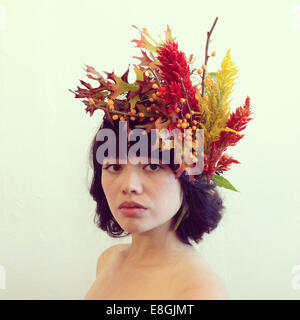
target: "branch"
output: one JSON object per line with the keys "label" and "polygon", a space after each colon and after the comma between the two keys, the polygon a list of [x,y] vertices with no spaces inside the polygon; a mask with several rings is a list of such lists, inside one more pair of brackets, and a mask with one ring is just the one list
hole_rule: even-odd
{"label": "branch", "polygon": [[[104,107],[99,106],[95,105],[95,107],[104,111],[107,112],[114,114],[124,115],[137,117],[139,118],[140,117],[136,114],[123,112],[115,110],[110,110]],[[149,118],[153,117],[157,118],[160,116],[156,114],[155,115],[145,116],[145,114],[143,118]]]}
{"label": "branch", "polygon": [[[218,18],[217,16],[209,32],[207,32],[206,51],[205,49],[205,60],[204,64],[207,68],[208,57],[209,59],[208,52],[208,48],[210,37],[217,22]],[[204,92],[205,86],[204,82],[206,71],[206,69],[203,70],[202,79],[202,97],[204,96]]]}
{"label": "branch", "polygon": [[191,121],[192,119],[191,108],[188,101],[188,95],[183,83],[183,79],[181,78],[179,78],[179,79],[181,83],[181,85],[185,94],[187,106],[188,106],[190,114],[191,114]]}
{"label": "branch", "polygon": [[157,81],[159,85],[160,87],[161,85],[161,81],[160,80],[154,71],[150,66],[149,68],[153,74]]}

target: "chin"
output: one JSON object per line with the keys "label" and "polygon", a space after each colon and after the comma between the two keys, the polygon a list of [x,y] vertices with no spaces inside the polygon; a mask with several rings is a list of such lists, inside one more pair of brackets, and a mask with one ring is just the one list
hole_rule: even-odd
{"label": "chin", "polygon": [[133,220],[131,221],[127,221],[122,223],[119,223],[122,229],[127,232],[132,234],[133,233],[141,233],[149,231],[156,227],[152,227],[146,226],[147,225],[141,223],[140,221]]}
{"label": "chin", "polygon": [[144,228],[139,228],[134,226],[125,225],[127,226],[121,226],[123,230],[131,234],[136,233],[141,233],[147,231],[147,230],[142,229]]}

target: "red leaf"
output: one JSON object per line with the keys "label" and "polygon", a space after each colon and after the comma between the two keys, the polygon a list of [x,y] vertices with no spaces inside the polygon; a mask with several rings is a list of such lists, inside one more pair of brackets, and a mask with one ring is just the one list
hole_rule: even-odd
{"label": "red leaf", "polygon": [[141,57],[134,56],[132,57],[140,60],[140,62],[138,66],[142,67],[141,66],[145,67],[149,68],[147,67],[155,68],[155,62],[149,58],[147,54],[142,50],[141,51],[143,56]]}

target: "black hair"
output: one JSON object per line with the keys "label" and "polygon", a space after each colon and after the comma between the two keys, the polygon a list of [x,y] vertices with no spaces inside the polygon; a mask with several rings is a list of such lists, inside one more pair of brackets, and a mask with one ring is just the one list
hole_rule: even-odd
{"label": "black hair", "polygon": [[[214,183],[209,183],[203,180],[196,179],[193,183],[189,180],[189,176],[184,172],[179,178],[183,192],[183,201],[181,206],[177,212],[173,217],[171,223],[171,228],[173,229],[186,203],[188,205],[188,209],[175,232],[180,241],[188,245],[192,245],[190,239],[198,243],[203,237],[204,233],[209,233],[216,228],[222,216],[222,212],[224,208],[223,203]],[[123,230],[114,217],[111,212],[101,183],[102,169],[102,165],[97,160],[96,154],[98,148],[106,141],[97,141],[96,137],[100,129],[109,128],[116,132],[117,141],[116,153],[119,150],[118,143],[119,132],[118,121],[114,121],[114,125],[107,121],[103,121],[91,144],[90,153],[90,164],[93,170],[93,176],[89,191],[96,204],[96,212],[94,218],[94,223],[101,229],[107,232],[110,237],[123,237],[131,234]],[[169,167],[175,172],[179,165],[174,163],[174,154],[173,149],[170,152],[170,162]],[[151,145],[151,141],[147,144],[150,152]],[[135,142],[130,141],[128,146]],[[150,140],[150,134],[148,133],[148,139]]]}

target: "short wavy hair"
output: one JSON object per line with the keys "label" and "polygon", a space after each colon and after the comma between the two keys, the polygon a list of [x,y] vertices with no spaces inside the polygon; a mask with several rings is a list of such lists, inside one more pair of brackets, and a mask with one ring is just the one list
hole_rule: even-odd
{"label": "short wavy hair", "polygon": [[[222,200],[216,188],[215,184],[211,184],[198,179],[193,183],[189,181],[189,177],[185,172],[179,178],[183,193],[183,199],[182,204],[176,214],[172,217],[171,228],[173,229],[182,211],[185,204],[188,204],[188,209],[175,232],[180,241],[188,245],[192,246],[190,239],[198,243],[203,237],[204,233],[209,233],[216,228],[222,216],[222,212],[224,208]],[[112,129],[116,135],[116,152],[118,158],[119,142],[119,126],[115,126],[104,120],[92,141],[89,154],[90,158],[90,164],[93,170],[92,182],[89,188],[90,194],[96,203],[96,212],[94,218],[94,223],[101,229],[107,232],[109,236],[118,238],[127,236],[131,234],[122,229],[122,228],[115,219],[111,212],[101,183],[102,171],[102,165],[96,159],[97,148],[107,141],[97,141],[96,138],[100,129],[107,128]],[[174,173],[179,164],[174,164],[174,148],[170,152],[170,164],[168,164]],[[151,140],[151,136],[149,132],[148,137],[148,153],[150,156]],[[129,141],[128,146],[136,142]],[[159,153],[160,158],[162,153]]]}

